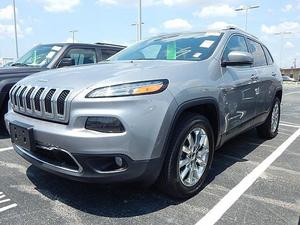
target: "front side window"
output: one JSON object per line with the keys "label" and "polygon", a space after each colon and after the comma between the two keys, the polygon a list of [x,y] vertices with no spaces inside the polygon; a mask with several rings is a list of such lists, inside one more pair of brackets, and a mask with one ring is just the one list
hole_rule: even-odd
{"label": "front side window", "polygon": [[234,51],[248,52],[248,50],[245,38],[241,36],[235,35],[230,38],[229,42],[228,42],[223,54],[223,60],[228,60],[228,54]]}
{"label": "front side window", "polygon": [[38,67],[44,67],[48,65],[60,51],[63,47],[59,45],[38,45],[32,49],[23,56],[16,61],[12,66],[17,65],[15,66],[20,65]]}
{"label": "front side window", "polygon": [[248,42],[249,52],[253,55],[254,59],[254,66],[256,67],[263,66],[267,65],[267,63],[266,59],[265,54],[262,47],[258,42],[248,39]]}
{"label": "front side window", "polygon": [[85,49],[73,48],[75,49],[71,49],[64,57],[65,58],[71,58],[74,60],[75,64],[75,65],[90,64],[96,63],[97,61],[96,51],[93,49]]}
{"label": "front side window", "polygon": [[176,60],[195,61],[199,61],[204,60],[208,58],[212,55],[216,48],[223,34],[217,32],[215,33],[200,33],[194,34],[172,35],[168,35],[160,37],[153,38],[136,44],[122,51],[109,59],[111,60]]}

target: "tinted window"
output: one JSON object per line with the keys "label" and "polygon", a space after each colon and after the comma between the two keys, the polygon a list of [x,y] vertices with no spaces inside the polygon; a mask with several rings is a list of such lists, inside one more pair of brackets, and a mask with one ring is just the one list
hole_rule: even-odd
{"label": "tinted window", "polygon": [[119,50],[113,49],[101,49],[102,55],[102,60],[105,60],[116,54],[118,51],[119,53]]}
{"label": "tinted window", "polygon": [[167,35],[159,37],[152,38],[148,40],[138,43],[126,49],[112,57],[111,60],[178,60],[195,61],[199,61],[204,60],[210,57],[215,50],[222,36],[222,33],[214,32],[216,33],[204,33],[173,35]]}
{"label": "tinted window", "polygon": [[267,60],[267,63],[270,65],[272,65],[274,62],[273,58],[270,53],[268,49],[264,46],[263,47]]}
{"label": "tinted window", "polygon": [[235,35],[236,36],[232,36],[227,44],[227,45],[224,51],[223,58],[224,60],[228,60],[228,57],[229,53],[233,51],[237,51],[248,52],[246,41],[244,37]]}
{"label": "tinted window", "polygon": [[254,66],[258,67],[259,66],[263,66],[267,65],[267,63],[265,55],[261,45],[258,43],[254,41],[248,39],[248,42],[249,52],[252,53],[252,54],[254,58]]}
{"label": "tinted window", "polygon": [[93,49],[74,49],[76,48],[72,49],[65,55],[65,58],[70,58],[74,59],[75,63],[75,65],[90,64],[96,63],[97,62],[96,51]]}

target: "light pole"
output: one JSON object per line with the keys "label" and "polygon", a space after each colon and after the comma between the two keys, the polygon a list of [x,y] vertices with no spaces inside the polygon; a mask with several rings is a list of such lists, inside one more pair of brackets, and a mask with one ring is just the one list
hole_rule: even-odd
{"label": "light pole", "polygon": [[16,15],[16,9],[15,0],[13,0],[13,7],[14,23],[15,39],[16,56],[18,59],[19,57],[18,41],[17,26]]}
{"label": "light pole", "polygon": [[260,7],[259,5],[254,5],[250,6],[243,6],[239,8],[235,9],[235,11],[245,11],[246,20],[245,23],[245,31],[247,31],[248,27],[248,11],[254,9],[256,9]]}
{"label": "light pole", "polygon": [[272,34],[280,36],[280,57],[279,55],[280,59],[280,66],[282,69],[282,63],[283,47],[283,43],[284,35],[288,35],[293,34],[293,32],[287,31],[283,32],[277,32]]}
{"label": "light pole", "polygon": [[72,40],[74,44],[75,42],[75,33],[79,32],[77,31],[79,30],[72,30],[68,32],[72,33]]}
{"label": "light pole", "polygon": [[143,40],[142,39],[142,26],[144,23],[142,21],[142,0],[138,0],[138,16],[137,23],[132,24],[133,26],[137,26],[137,41]]}

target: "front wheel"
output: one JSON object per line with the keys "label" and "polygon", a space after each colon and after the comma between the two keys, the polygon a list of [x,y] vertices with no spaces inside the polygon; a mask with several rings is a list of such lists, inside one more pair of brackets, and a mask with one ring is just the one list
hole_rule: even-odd
{"label": "front wheel", "polygon": [[281,105],[280,99],[276,97],[274,101],[272,109],[266,121],[261,125],[257,127],[257,131],[259,136],[262,138],[271,139],[277,136],[278,132],[279,124],[280,121]]}
{"label": "front wheel", "polygon": [[161,175],[159,184],[163,191],[175,198],[188,198],[198,193],[206,178],[212,162],[214,150],[214,141],[212,128],[208,120],[203,116],[195,114],[189,114],[181,120],[175,129],[175,133],[172,138]]}

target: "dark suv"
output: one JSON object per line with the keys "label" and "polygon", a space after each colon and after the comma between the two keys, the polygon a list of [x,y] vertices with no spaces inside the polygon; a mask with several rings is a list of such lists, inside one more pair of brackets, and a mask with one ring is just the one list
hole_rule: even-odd
{"label": "dark suv", "polygon": [[57,44],[49,44],[36,46],[8,67],[2,68],[0,70],[0,120],[3,120],[4,115],[7,111],[8,93],[12,86],[21,79],[31,74],[47,70],[70,66],[96,63],[107,59],[126,47],[125,46],[102,43],[90,44],[68,43],[59,43]]}

